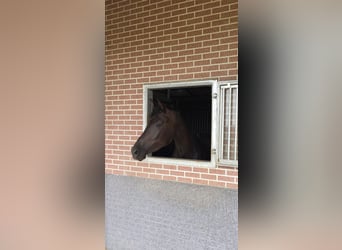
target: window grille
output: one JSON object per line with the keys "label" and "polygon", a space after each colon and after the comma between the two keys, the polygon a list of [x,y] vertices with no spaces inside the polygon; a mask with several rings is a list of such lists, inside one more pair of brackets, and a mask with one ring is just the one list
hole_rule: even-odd
{"label": "window grille", "polygon": [[219,150],[219,162],[224,163],[235,165],[239,164],[238,163],[238,103],[238,83],[224,83],[220,85],[220,117]]}

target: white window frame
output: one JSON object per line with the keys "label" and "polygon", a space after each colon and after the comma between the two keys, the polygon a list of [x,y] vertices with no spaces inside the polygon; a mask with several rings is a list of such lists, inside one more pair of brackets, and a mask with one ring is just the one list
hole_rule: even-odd
{"label": "white window frame", "polygon": [[149,102],[148,101],[148,91],[155,89],[170,88],[193,87],[207,86],[212,88],[212,108],[211,131],[211,161],[205,161],[186,159],[180,159],[151,156],[146,156],[146,161],[151,163],[168,164],[175,165],[203,167],[212,168],[216,167],[217,159],[217,143],[218,119],[217,115],[218,107],[217,99],[218,95],[218,84],[217,80],[206,80],[202,81],[196,81],[178,82],[147,84],[143,85],[143,128],[145,129],[147,125],[147,114]]}
{"label": "white window frame", "polygon": [[[225,109],[224,105],[225,89],[229,89],[236,88],[237,93],[236,91],[237,96],[236,97],[237,106],[236,113],[237,111],[236,118],[236,123],[235,125],[237,130],[238,128],[238,82],[236,81],[223,81],[219,83],[219,123],[218,144],[219,142],[218,151],[218,162],[221,164],[238,167],[237,149],[238,145],[237,141],[238,131],[235,134],[235,138],[236,156],[237,160],[233,160],[225,159],[223,156],[223,151],[224,119]],[[228,154],[229,154],[230,140],[228,139]],[[230,103],[229,101],[228,110],[230,110]],[[230,138],[230,131],[228,134],[228,138],[229,138]],[[230,124],[230,121],[227,123]]]}

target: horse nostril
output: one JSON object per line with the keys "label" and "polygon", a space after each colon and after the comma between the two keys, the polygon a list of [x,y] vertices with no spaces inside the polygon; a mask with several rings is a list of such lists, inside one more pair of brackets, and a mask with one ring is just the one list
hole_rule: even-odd
{"label": "horse nostril", "polygon": [[137,156],[139,152],[138,149],[134,148],[132,148],[132,154],[133,156]]}

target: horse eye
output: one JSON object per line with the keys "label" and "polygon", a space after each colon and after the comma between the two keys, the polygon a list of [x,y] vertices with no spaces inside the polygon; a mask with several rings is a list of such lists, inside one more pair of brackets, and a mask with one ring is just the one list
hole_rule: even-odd
{"label": "horse eye", "polygon": [[164,122],[161,120],[157,122],[156,125],[157,127],[161,127],[162,126]]}

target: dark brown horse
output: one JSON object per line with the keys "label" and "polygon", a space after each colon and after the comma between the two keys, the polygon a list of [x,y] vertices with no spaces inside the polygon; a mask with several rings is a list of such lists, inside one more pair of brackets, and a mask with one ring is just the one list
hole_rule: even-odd
{"label": "dark brown horse", "polygon": [[200,144],[188,129],[179,112],[172,109],[166,104],[161,102],[158,100],[154,100],[154,107],[147,126],[132,148],[131,151],[133,158],[140,161],[145,159],[146,155],[157,151],[173,143],[173,151],[171,157],[176,158],[194,159],[207,160],[208,156],[204,152]]}

